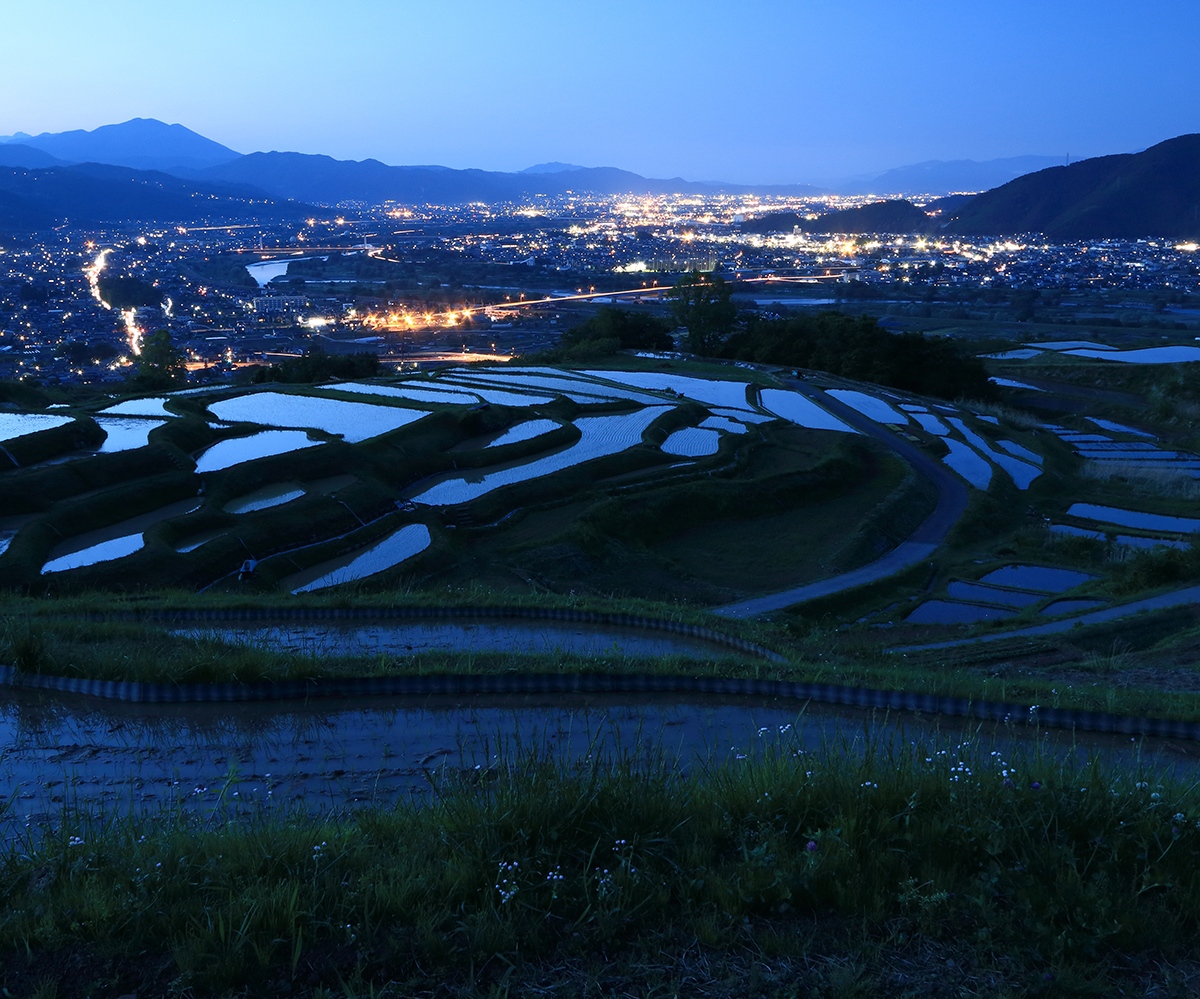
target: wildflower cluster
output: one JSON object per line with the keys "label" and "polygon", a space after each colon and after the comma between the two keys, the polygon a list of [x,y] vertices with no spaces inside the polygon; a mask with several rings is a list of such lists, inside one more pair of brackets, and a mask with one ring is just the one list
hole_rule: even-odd
{"label": "wildflower cluster", "polygon": [[518,861],[500,862],[495,887],[501,897],[501,904],[506,904],[519,892],[519,886],[516,881],[519,865]]}

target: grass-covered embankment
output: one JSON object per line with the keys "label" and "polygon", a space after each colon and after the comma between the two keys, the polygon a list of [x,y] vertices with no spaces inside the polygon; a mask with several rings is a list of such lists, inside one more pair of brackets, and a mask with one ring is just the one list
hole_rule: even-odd
{"label": "grass-covered embankment", "polygon": [[1200,798],[1195,789],[1134,770],[1056,761],[1046,756],[1005,757],[986,745],[942,743],[912,751],[795,753],[782,737],[772,751],[686,778],[666,764],[646,768],[610,761],[568,767],[526,757],[490,770],[434,777],[430,803],[321,819],[269,817],[209,826],[178,812],[115,820],[66,814],[55,835],[14,846],[0,861],[0,982],[10,995],[162,994],[188,987],[200,994],[395,995],[631,994],[636,995],[1143,995],[1187,966],[1200,925]]}
{"label": "grass-covered embankment", "polygon": [[[720,618],[688,605],[564,595],[499,593],[482,589],[366,593],[350,588],[346,592],[298,599],[284,594],[235,596],[157,591],[130,596],[91,594],[54,600],[13,597],[0,606],[0,663],[27,673],[109,680],[177,683],[273,681],[386,675],[636,673],[686,677],[740,677],[918,692],[943,696],[1195,721],[1200,719],[1200,693],[1178,676],[1188,668],[1144,669],[1125,680],[1109,636],[1095,654],[1070,666],[1070,676],[997,666],[1030,654],[1028,640],[900,654],[883,651],[896,640],[894,633],[844,631],[810,618],[778,623]],[[494,651],[310,655],[248,644],[236,635],[240,628],[267,626],[273,606],[283,614],[310,609],[318,615],[308,624],[317,629],[337,626],[318,617],[323,610],[347,607],[463,608],[494,607],[579,610],[607,614],[626,614],[706,627],[772,649],[782,662],[717,648],[711,656],[688,651],[674,656],[637,656],[615,649],[600,656],[553,652],[534,654]],[[231,619],[179,623],[138,617],[181,610],[233,612]],[[258,625],[237,620],[236,611],[247,608],[269,614]],[[224,627],[233,633],[224,640],[212,633]],[[1136,622],[1153,630],[1156,617]],[[1180,656],[1191,647],[1184,632]],[[517,623],[537,629],[534,619]]]}

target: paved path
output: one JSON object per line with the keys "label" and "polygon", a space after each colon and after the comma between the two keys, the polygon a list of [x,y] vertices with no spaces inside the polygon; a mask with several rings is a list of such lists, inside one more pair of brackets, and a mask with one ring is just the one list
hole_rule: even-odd
{"label": "paved path", "polygon": [[921,645],[897,647],[886,650],[890,652],[906,652],[955,647],[976,642],[989,642],[1068,631],[1077,625],[1088,625],[1102,623],[1134,615],[1143,611],[1162,609],[1200,602],[1200,585],[1187,588],[1076,616],[1049,623],[1016,630]]}
{"label": "paved path", "polygon": [[1053,380],[1034,375],[1028,376],[1023,373],[1012,372],[1013,379],[1026,383],[1054,396],[1061,396],[1112,403],[1144,409],[1146,405],[1145,397],[1137,394],[1115,390],[1098,388]]}
{"label": "paved path", "polygon": [[935,485],[940,495],[935,509],[907,540],[881,559],[855,570],[807,585],[715,608],[713,613],[734,618],[751,617],[885,578],[928,558],[944,539],[965,510],[968,499],[968,487],[946,467],[930,458],[916,447],[820,390],[801,381],[788,381],[786,386],[814,401],[865,435],[884,444]]}

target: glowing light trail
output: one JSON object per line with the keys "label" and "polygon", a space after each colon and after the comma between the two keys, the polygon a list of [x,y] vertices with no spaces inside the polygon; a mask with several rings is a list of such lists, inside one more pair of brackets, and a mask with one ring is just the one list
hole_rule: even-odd
{"label": "glowing light trail", "polygon": [[107,310],[111,310],[111,306],[103,300],[100,293],[98,283],[99,276],[106,265],[107,256],[112,250],[106,249],[100,252],[90,267],[84,269],[85,276],[87,277],[92,295],[100,305]]}

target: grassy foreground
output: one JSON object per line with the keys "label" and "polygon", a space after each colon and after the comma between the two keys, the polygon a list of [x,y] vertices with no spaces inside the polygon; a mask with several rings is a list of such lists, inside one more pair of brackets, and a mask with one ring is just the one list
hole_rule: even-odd
{"label": "grassy foreground", "polygon": [[264,816],[248,823],[206,825],[180,812],[111,820],[67,813],[54,837],[16,844],[0,860],[0,983],[9,996],[73,997],[127,994],[361,996],[632,995],[636,996],[1185,995],[1200,918],[1200,795],[1196,786],[1097,763],[1063,763],[1036,752],[1007,759],[989,745],[942,743],[906,751],[876,745],[860,756],[836,747],[806,757],[779,739],[764,753],[698,775],[610,760],[569,767],[529,757],[490,771],[431,776],[431,802],[325,818]]}

